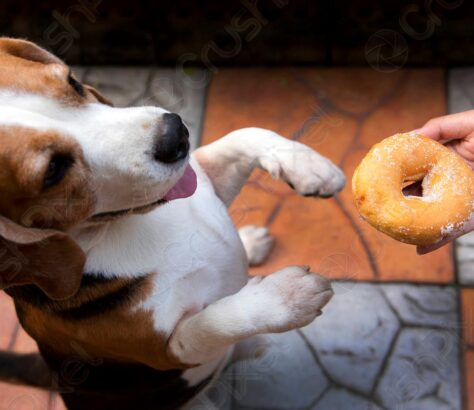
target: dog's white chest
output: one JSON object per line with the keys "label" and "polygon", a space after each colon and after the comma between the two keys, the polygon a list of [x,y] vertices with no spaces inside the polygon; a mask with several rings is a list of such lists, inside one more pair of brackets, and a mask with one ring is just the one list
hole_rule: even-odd
{"label": "dog's white chest", "polygon": [[111,224],[105,232],[94,237],[89,236],[86,240],[94,245],[89,252],[86,268],[87,272],[101,274],[107,276],[123,276],[132,277],[156,271],[153,294],[140,307],[153,310],[157,328],[162,331],[170,331],[185,312],[197,310],[227,295],[237,292],[247,282],[247,260],[241,241],[224,205],[216,196],[209,180],[202,172],[197,164],[193,163],[193,167],[198,175],[198,189],[192,197],[172,202],[163,206],[148,214],[132,216]]}

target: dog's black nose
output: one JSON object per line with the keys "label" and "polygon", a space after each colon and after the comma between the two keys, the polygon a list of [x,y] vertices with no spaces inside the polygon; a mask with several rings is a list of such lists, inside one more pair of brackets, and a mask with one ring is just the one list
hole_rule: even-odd
{"label": "dog's black nose", "polygon": [[162,118],[162,123],[160,127],[160,132],[156,140],[154,151],[153,153],[156,160],[165,163],[173,163],[185,158],[188,154],[190,148],[189,139],[189,132],[179,115],[172,113],[165,113]]}

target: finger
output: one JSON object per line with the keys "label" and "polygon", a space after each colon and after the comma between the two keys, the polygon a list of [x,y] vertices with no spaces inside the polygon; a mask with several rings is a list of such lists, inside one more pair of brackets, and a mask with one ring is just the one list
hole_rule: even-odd
{"label": "finger", "polygon": [[417,254],[422,255],[429,253],[440,248],[445,245],[462,236],[474,230],[474,219],[471,219],[463,225],[462,229],[458,231],[451,234],[435,244],[423,246],[417,246]]}
{"label": "finger", "polygon": [[448,244],[451,240],[452,239],[445,239],[433,245],[417,246],[416,251],[418,255],[424,255],[432,252]]}
{"label": "finger", "polygon": [[429,138],[431,138],[442,143],[455,139],[463,139],[474,131],[474,110],[464,112],[436,118],[429,121],[422,127],[416,130],[410,132],[414,134],[421,134]]}
{"label": "finger", "polygon": [[474,134],[472,133],[467,136],[462,140],[453,140],[445,145],[447,147],[463,158],[473,169],[474,167]]}

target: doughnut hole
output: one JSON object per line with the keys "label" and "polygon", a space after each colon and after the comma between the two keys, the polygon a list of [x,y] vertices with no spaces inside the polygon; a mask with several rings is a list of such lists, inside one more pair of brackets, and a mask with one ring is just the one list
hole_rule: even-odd
{"label": "doughnut hole", "polygon": [[405,197],[415,196],[418,197],[422,197],[423,195],[423,182],[426,175],[423,175],[421,179],[415,180],[412,178],[408,178],[403,181],[402,188],[402,192]]}

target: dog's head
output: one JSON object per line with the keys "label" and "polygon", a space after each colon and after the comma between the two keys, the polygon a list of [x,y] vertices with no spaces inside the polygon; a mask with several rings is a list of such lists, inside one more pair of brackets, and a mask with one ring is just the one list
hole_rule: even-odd
{"label": "dog's head", "polygon": [[72,295],[79,286],[85,259],[83,252],[65,232],[84,222],[101,223],[135,212],[145,212],[166,201],[191,195],[196,187],[196,178],[188,163],[189,149],[188,132],[179,116],[156,107],[114,108],[110,102],[93,88],[80,83],[66,65],[56,57],[30,42],[5,38],[0,41],[0,288],[26,284],[36,284],[52,298],[64,298]]}

